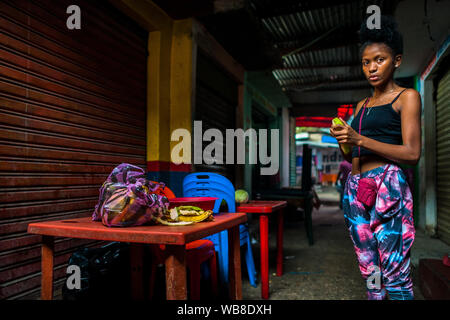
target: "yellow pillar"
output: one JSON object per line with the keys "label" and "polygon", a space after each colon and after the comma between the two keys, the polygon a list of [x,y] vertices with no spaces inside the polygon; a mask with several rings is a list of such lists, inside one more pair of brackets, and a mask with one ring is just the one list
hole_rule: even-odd
{"label": "yellow pillar", "polygon": [[195,47],[192,37],[192,19],[173,21],[169,28],[149,33],[148,94],[147,137],[148,141],[147,156],[147,169],[150,178],[165,182],[174,192],[178,196],[182,196],[182,180],[191,170],[191,164],[183,164],[177,165],[172,162],[171,151],[178,141],[171,142],[171,135],[174,130],[182,128],[192,133],[192,114],[195,91],[194,87],[195,79]]}
{"label": "yellow pillar", "polygon": [[149,52],[147,68],[147,163],[152,163],[170,160],[170,152],[169,148],[170,134],[170,123],[171,93],[171,60],[172,34],[172,25],[164,30],[149,32],[148,47]]}
{"label": "yellow pillar", "polygon": [[[174,21],[173,31],[171,69],[171,104],[170,127],[172,131],[182,127],[192,133],[192,114],[195,91],[195,72],[194,68],[195,62],[195,58],[194,45],[192,35],[192,19]],[[172,149],[178,142],[173,141],[170,145]]]}
{"label": "yellow pillar", "polygon": [[181,183],[185,175],[191,171],[191,164],[174,165],[171,161],[171,149],[179,142],[170,142],[172,131],[182,127],[192,133],[192,114],[195,91],[195,70],[196,48],[193,39],[193,19],[175,20],[171,19],[164,11],[151,1],[147,0],[109,0],[118,8],[129,16],[149,32],[148,37],[148,48],[149,54],[147,64],[147,167],[148,177],[154,180],[165,182],[174,192],[177,196],[181,196]]}

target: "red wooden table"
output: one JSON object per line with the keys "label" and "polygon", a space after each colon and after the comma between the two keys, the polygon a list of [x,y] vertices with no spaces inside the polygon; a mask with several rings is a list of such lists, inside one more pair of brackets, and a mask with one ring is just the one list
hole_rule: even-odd
{"label": "red wooden table", "polygon": [[238,206],[237,211],[242,212],[260,214],[260,240],[261,262],[261,290],[263,299],[268,299],[269,295],[269,254],[268,243],[269,223],[268,225],[269,218],[269,214],[278,213],[277,218],[277,276],[281,276],[283,272],[283,210],[287,205],[287,201],[273,201],[255,200]]}
{"label": "red wooden table", "polygon": [[229,278],[230,298],[238,300],[242,299],[242,290],[241,275],[239,225],[247,221],[246,213],[223,213],[214,216],[214,221],[197,223],[193,225],[181,226],[148,225],[144,226],[121,228],[113,228],[104,226],[101,222],[92,222],[91,217],[53,221],[48,221],[28,224],[28,233],[43,235],[42,242],[42,276],[41,299],[50,301],[53,297],[53,271],[54,237],[64,237],[111,241],[128,242],[132,243],[131,248],[132,291],[134,298],[141,298],[143,294],[142,267],[142,255],[144,248],[144,244],[165,244],[167,255],[165,263],[166,269],[166,295],[168,300],[187,300],[186,257],[185,244],[227,229],[229,234],[229,255],[230,267]]}

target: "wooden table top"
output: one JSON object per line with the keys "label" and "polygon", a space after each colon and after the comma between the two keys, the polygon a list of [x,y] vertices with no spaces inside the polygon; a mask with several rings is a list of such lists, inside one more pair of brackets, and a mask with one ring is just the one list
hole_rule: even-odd
{"label": "wooden table top", "polygon": [[241,204],[235,209],[238,211],[243,211],[246,213],[271,213],[287,206],[287,202],[285,201],[281,201],[261,200],[254,200],[247,203]]}
{"label": "wooden table top", "polygon": [[94,221],[89,217],[32,223],[28,224],[28,233],[60,237],[80,238],[109,241],[115,241],[141,243],[183,245],[189,242],[194,241],[238,225],[247,221],[247,217],[245,213],[221,213],[214,216],[214,221],[196,223],[192,225],[182,226],[150,225],[131,227],[108,227],[103,225],[101,221]]}

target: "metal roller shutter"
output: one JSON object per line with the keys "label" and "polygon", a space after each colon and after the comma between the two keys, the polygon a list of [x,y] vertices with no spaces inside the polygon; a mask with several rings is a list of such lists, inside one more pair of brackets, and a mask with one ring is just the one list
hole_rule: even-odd
{"label": "metal roller shutter", "polygon": [[437,216],[437,228],[438,236],[445,242],[450,245],[450,112],[450,71],[447,71],[438,84],[437,89],[436,129],[437,130],[436,171]]}
{"label": "metal roller shutter", "polygon": [[[219,129],[222,133],[224,141],[223,154],[223,160],[224,164],[215,164],[209,165],[203,164],[193,166],[196,172],[202,171],[215,172],[225,176],[234,184],[235,182],[235,165],[225,165],[226,158],[225,147],[226,129],[236,129],[236,123],[237,92],[238,92],[237,84],[210,60],[199,52],[197,63],[197,73],[194,120],[198,121],[202,121],[202,127],[203,133],[208,129],[212,128]],[[212,142],[207,141],[203,143],[203,149]]]}
{"label": "metal roller shutter", "polygon": [[[113,168],[124,161],[145,168],[146,154],[146,87],[147,33],[106,1],[53,1],[49,0],[29,1],[0,1],[0,163],[0,299],[18,299],[37,294],[40,288],[40,236],[26,234],[29,222],[90,216],[98,198],[98,189]],[[100,245],[95,241],[57,238],[55,244],[55,284],[61,283],[68,257],[77,247]],[[81,10],[81,30],[69,30],[66,26],[67,6],[77,4]]]}

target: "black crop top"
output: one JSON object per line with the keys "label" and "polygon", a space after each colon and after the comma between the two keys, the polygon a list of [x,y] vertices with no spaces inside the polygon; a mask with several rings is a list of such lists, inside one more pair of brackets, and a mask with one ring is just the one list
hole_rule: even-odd
{"label": "black crop top", "polygon": [[[402,144],[401,119],[400,114],[393,109],[393,104],[406,89],[403,89],[391,103],[368,108],[366,107],[361,124],[361,135],[381,142],[398,145]],[[361,115],[364,108],[361,107],[356,117],[352,121],[351,126],[358,134],[359,130],[359,124]],[[360,156],[373,155],[377,155],[375,153],[360,146]],[[352,148],[352,158],[358,157],[358,147],[356,146]]]}

